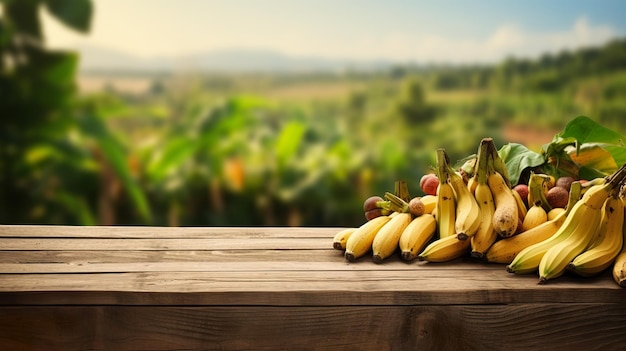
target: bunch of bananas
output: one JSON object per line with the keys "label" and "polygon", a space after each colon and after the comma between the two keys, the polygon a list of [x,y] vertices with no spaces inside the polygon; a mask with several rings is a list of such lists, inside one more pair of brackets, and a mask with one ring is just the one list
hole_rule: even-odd
{"label": "bunch of bananas", "polygon": [[398,251],[404,261],[418,260],[432,262],[446,262],[465,256],[490,262],[505,264],[508,272],[519,274],[539,272],[540,284],[570,271],[581,276],[596,275],[613,265],[613,277],[620,286],[626,286],[626,226],[624,222],[626,207],[623,185],[626,181],[626,164],[610,176],[586,182],[580,181],[569,182],[557,191],[551,191],[555,186],[555,179],[548,175],[531,173],[524,192],[514,190],[509,181],[507,169],[491,138],[483,138],[468,173],[454,170],[444,149],[437,149],[436,178],[438,182],[436,193],[410,199],[405,184],[396,185],[395,194],[385,193],[385,199],[376,196],[367,200],[365,207],[367,222],[357,228],[347,228],[338,232],[333,239],[333,248],[344,251],[345,259],[352,262],[370,252],[374,262],[379,264]]}

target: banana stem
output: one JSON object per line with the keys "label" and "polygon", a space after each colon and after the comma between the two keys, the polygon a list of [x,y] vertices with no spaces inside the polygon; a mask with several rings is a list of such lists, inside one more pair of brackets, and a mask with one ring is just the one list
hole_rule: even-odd
{"label": "banana stem", "polygon": [[443,148],[439,148],[436,155],[437,163],[437,175],[440,183],[444,183],[448,182],[449,172],[448,174],[449,163],[449,159]]}
{"label": "banana stem", "polygon": [[477,157],[476,170],[477,180],[479,184],[487,184],[487,179],[490,173],[489,160],[489,143],[493,144],[493,138],[485,138],[481,140],[479,148]]}
{"label": "banana stem", "polygon": [[406,202],[410,202],[411,198],[406,181],[402,180],[401,180],[394,182],[394,194],[401,199]]}
{"label": "banana stem", "polygon": [[388,201],[388,205],[391,210],[395,212],[406,213],[410,212],[410,207],[408,203],[399,197],[391,193],[387,192],[386,192],[384,196]]}

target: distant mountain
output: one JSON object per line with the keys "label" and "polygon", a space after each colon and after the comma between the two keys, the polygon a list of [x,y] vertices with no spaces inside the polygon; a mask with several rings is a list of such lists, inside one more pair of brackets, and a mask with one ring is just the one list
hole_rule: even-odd
{"label": "distant mountain", "polygon": [[81,63],[80,68],[82,72],[111,71],[156,72],[169,72],[195,70],[218,72],[308,72],[352,70],[376,70],[385,69],[391,66],[393,62],[378,61],[334,60],[314,57],[291,56],[276,51],[243,49],[215,50],[175,57],[163,57],[141,58],[125,53],[101,47],[84,45],[77,48],[81,55]]}

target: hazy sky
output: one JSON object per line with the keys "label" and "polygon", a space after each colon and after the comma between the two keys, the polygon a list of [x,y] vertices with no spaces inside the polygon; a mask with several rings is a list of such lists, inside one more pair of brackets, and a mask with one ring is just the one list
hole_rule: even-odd
{"label": "hazy sky", "polygon": [[328,58],[383,59],[422,62],[444,61],[451,62],[492,62],[508,56],[534,56],[544,52],[601,44],[614,37],[626,37],[626,1],[533,0],[519,1],[489,1],[317,0],[98,0],[94,0],[95,15],[90,34],[84,36],[68,30],[44,13],[47,42],[51,47],[74,48],[83,42],[143,57],[156,56],[173,56],[215,49],[234,48],[270,49],[297,56],[315,56]]}

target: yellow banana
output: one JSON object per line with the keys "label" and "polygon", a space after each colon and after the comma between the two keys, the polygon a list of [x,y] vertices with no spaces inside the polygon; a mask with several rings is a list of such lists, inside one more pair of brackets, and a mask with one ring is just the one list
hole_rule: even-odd
{"label": "yellow banana", "polygon": [[466,236],[460,236],[458,233],[450,236],[438,239],[429,244],[418,256],[419,261],[440,262],[446,262],[461,257],[469,252],[470,242]]}
{"label": "yellow banana", "polygon": [[489,174],[488,179],[488,183],[493,195],[495,206],[495,210],[493,218],[493,226],[497,233],[502,237],[510,237],[516,233],[519,220],[517,202],[514,197],[511,190],[507,185],[505,180],[501,174],[494,171]]}
{"label": "yellow banana", "polygon": [[540,279],[540,283],[544,283],[550,279],[556,278],[562,275],[565,271],[569,263],[578,255],[583,252],[596,237],[600,225],[602,220],[602,209],[596,209],[589,206],[584,213],[584,218],[572,232],[569,236],[562,241],[549,248],[542,257],[538,267]]}
{"label": "yellow banana", "polygon": [[371,250],[372,243],[377,233],[391,218],[388,216],[380,216],[366,222],[354,231],[347,240],[346,245],[345,258],[349,261],[354,261]]}
{"label": "yellow banana", "polygon": [[475,258],[483,259],[485,253],[497,239],[498,235],[493,226],[493,216],[495,212],[495,205],[492,193],[487,183],[487,178],[489,171],[489,140],[482,139],[478,152],[475,175],[477,185],[475,186],[474,196],[480,208],[480,223],[477,233],[470,238],[471,248],[471,256]]}
{"label": "yellow banana", "polygon": [[[626,225],[623,228],[623,246],[621,252],[614,261],[612,269],[612,275],[615,281],[618,285],[622,287],[626,287]],[[626,197],[621,197],[625,210],[626,215]]]}
{"label": "yellow banana", "polygon": [[408,261],[415,259],[428,242],[432,239],[436,231],[436,219],[430,214],[426,213],[413,219],[409,225],[405,228],[400,237],[398,245],[401,251],[401,258]]}
{"label": "yellow banana", "polygon": [[439,183],[437,191],[437,201],[436,212],[437,228],[440,238],[447,237],[455,234],[456,206],[457,206],[453,187],[452,186],[449,181],[447,154],[442,149],[438,149],[436,154],[437,160],[437,175],[439,179]]}
{"label": "yellow banana", "polygon": [[579,203],[583,207],[582,213],[575,212],[577,204],[573,210],[571,215],[580,216],[582,219],[576,228],[562,241],[549,248],[541,258],[539,266],[540,283],[544,283],[549,280],[561,276],[566,269],[568,264],[579,254],[584,251],[595,238],[602,219],[602,209],[609,197],[620,185],[626,173],[626,167],[623,166],[619,171],[612,175],[605,185],[600,185],[590,188],[585,194]]}
{"label": "yellow banana", "polygon": [[336,233],[333,239],[333,248],[339,250],[345,250],[346,246],[346,243],[349,237],[356,229],[357,228],[345,228]]}
{"label": "yellow banana", "polygon": [[455,226],[456,203],[452,186],[446,182],[444,183],[440,183],[438,189],[437,194],[436,215],[439,237],[444,237],[452,235],[455,233]]}
{"label": "yellow banana", "polygon": [[523,221],[525,218],[527,214],[527,209],[525,204],[522,198],[518,192],[517,191],[513,191],[511,192],[515,199],[517,203],[518,213],[519,218]]}
{"label": "yellow banana", "polygon": [[560,214],[554,218],[534,228],[511,237],[502,239],[494,243],[490,249],[486,252],[486,258],[488,262],[501,263],[510,264],[518,254],[524,249],[530,246],[546,240],[556,233],[565,221],[572,208],[579,200],[581,189],[581,185],[579,181],[572,184],[569,196],[569,201],[566,209]]}
{"label": "yellow banana", "polygon": [[551,220],[558,216],[560,213],[565,212],[565,208],[557,207],[555,207],[547,213],[547,216],[548,220]]}
{"label": "yellow banana", "polygon": [[481,223],[481,212],[478,204],[474,196],[470,192],[463,180],[462,177],[450,169],[449,175],[450,183],[455,193],[456,205],[455,233],[460,234],[464,234],[470,237],[476,233]]}
{"label": "yellow banana", "polygon": [[626,248],[617,257],[614,262],[612,271],[612,275],[615,281],[618,285],[622,287],[626,287]]}
{"label": "yellow banana", "polygon": [[604,206],[602,223],[600,227],[600,232],[596,240],[587,250],[574,258],[567,268],[582,276],[588,276],[597,275],[611,265],[622,250],[624,236],[623,232],[624,218],[624,205],[620,198],[609,197]]}
{"label": "yellow banana", "polygon": [[[595,222],[596,228],[601,218],[601,208],[609,193],[605,190],[608,184],[591,188],[584,194],[582,199],[575,203],[560,228],[551,236],[547,239],[527,247],[520,251],[507,267],[507,271],[511,273],[522,274],[533,272],[537,270],[544,255],[552,248],[565,240],[578,230],[584,231],[589,230],[589,224],[594,222],[593,218],[596,214],[600,214]],[[586,217],[591,217],[591,220]]]}
{"label": "yellow banana", "polygon": [[467,187],[471,194],[474,195],[477,184],[477,178],[475,174],[474,176],[470,177],[467,183]]}
{"label": "yellow banana", "polygon": [[432,214],[432,213],[436,207],[437,203],[437,196],[433,195],[425,195],[420,198],[420,199],[424,205],[424,213],[427,214]]}
{"label": "yellow banana", "polygon": [[498,236],[497,232],[493,229],[493,215],[495,212],[495,206],[492,194],[489,186],[485,183],[480,183],[476,186],[475,195],[476,200],[480,207],[480,225],[478,230],[475,235],[470,238],[471,244],[471,256],[477,258],[483,258],[486,251],[495,243]]}
{"label": "yellow banana", "polygon": [[401,234],[411,221],[412,217],[411,213],[399,213],[385,224],[383,226],[376,234],[372,243],[373,261],[376,263],[382,263],[383,260],[393,254],[398,246],[398,244]]}
{"label": "yellow banana", "polygon": [[544,174],[531,172],[528,184],[529,191],[528,194],[527,202],[530,206],[538,204],[543,207],[546,213],[551,210],[551,206],[546,197],[546,194],[554,183],[553,179],[554,177]]}
{"label": "yellow banana", "polygon": [[527,212],[526,216],[523,221],[522,228],[523,231],[526,231],[535,227],[547,221],[548,216],[546,211],[541,205],[541,204],[537,202],[532,206],[530,208]]}

